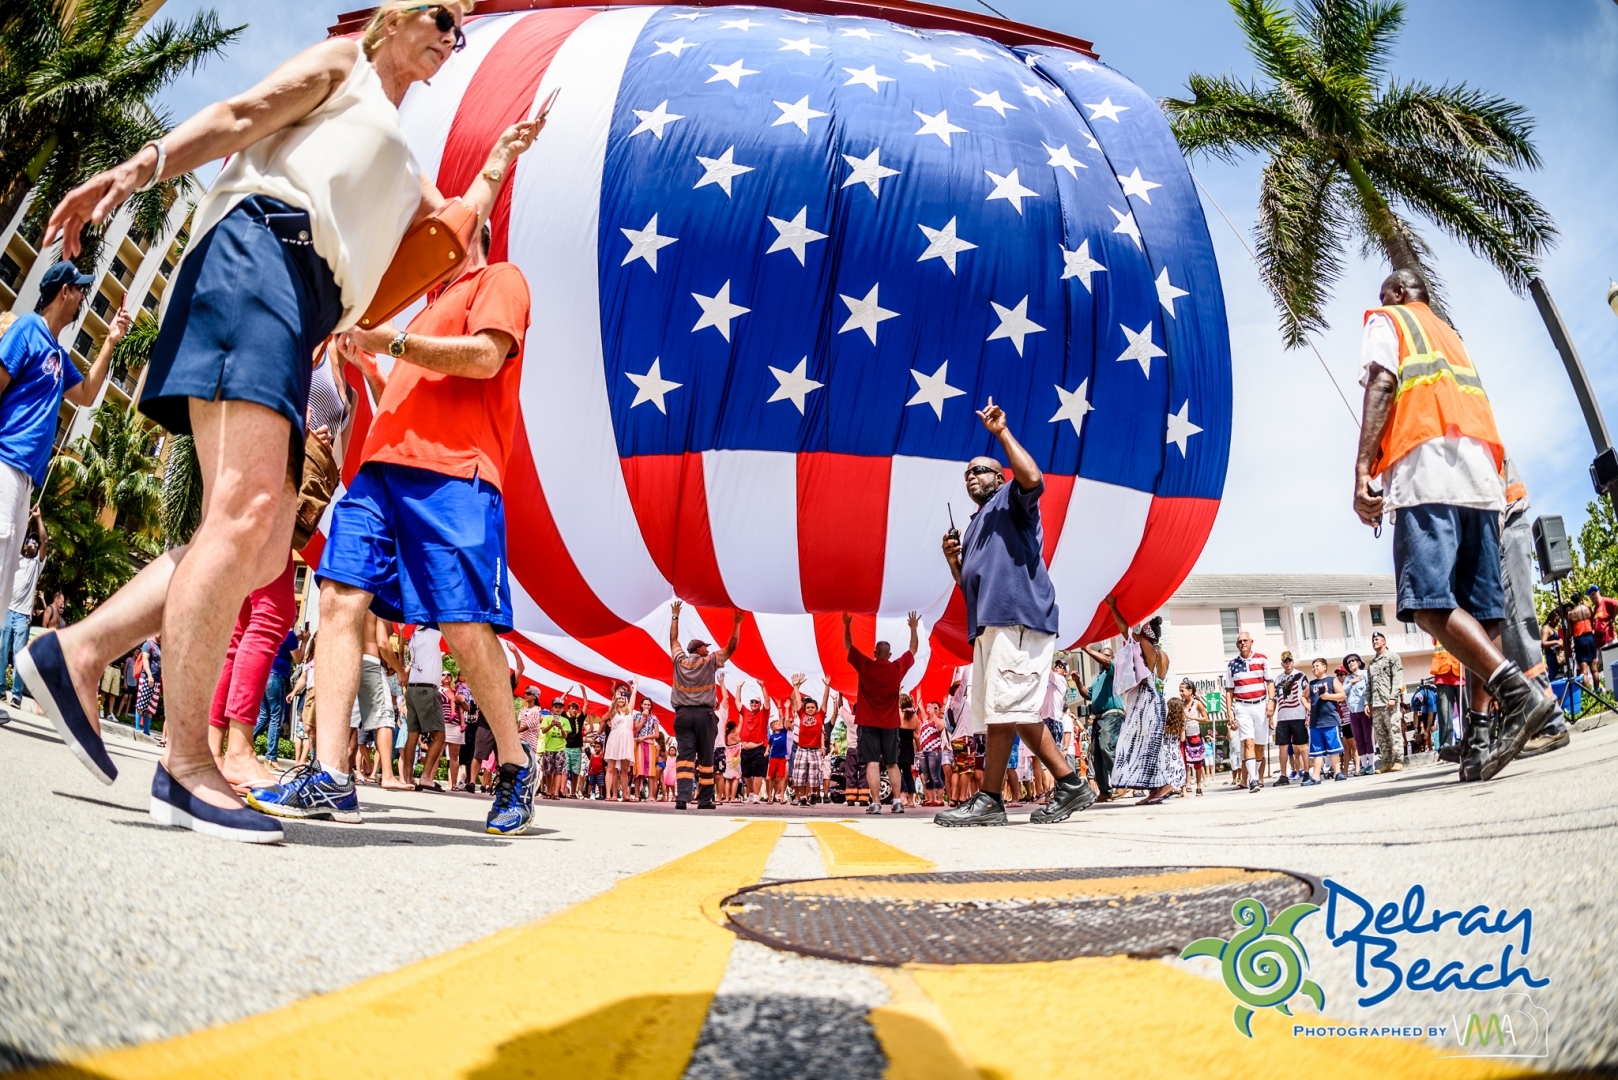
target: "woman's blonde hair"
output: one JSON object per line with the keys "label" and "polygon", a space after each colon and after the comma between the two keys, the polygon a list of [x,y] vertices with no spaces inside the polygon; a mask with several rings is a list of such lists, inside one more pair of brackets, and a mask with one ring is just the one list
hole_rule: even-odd
{"label": "woman's blonde hair", "polygon": [[438,6],[457,12],[464,18],[472,12],[476,0],[445,0],[440,4],[423,4],[416,0],[383,0],[375,9],[363,32],[362,47],[367,58],[372,57],[386,37],[386,30],[389,25],[408,12]]}

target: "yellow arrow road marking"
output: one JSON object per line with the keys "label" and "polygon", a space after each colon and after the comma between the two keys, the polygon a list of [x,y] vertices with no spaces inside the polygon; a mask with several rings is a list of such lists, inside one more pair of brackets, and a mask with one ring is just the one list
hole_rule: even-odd
{"label": "yellow arrow road marking", "polygon": [[784,824],[758,821],[703,849],[620,882],[602,894],[530,926],[512,929],[341,990],[219,1027],[24,1074],[37,1077],[121,1080],[261,1080],[266,1075],[343,1080],[464,1077],[476,1080],[515,1076],[631,1078],[635,1080],[677,1080],[685,1068],[727,964],[734,938],[704,915],[703,900],[758,881]]}

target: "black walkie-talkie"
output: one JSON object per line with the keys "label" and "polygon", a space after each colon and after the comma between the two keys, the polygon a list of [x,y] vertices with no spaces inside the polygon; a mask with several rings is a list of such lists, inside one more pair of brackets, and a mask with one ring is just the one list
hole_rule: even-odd
{"label": "black walkie-talkie", "polygon": [[953,521],[953,513],[951,504],[947,504],[947,508],[950,520],[950,528],[946,534],[947,538],[960,542],[960,534]]}

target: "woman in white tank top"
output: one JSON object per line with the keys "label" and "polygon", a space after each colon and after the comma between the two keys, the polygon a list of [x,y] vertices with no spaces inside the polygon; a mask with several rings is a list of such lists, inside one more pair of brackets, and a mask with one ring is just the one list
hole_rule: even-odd
{"label": "woman in white tank top", "polygon": [[[64,259],[78,254],[82,228],[105,221],[133,191],[223,157],[230,159],[196,209],[189,246],[164,298],[164,314],[141,401],[141,409],[173,432],[194,434],[209,510],[190,544],[156,560],[85,622],[41,639],[31,658],[42,680],[57,688],[85,687],[90,701],[101,669],[160,624],[168,628],[169,745],[152,786],[151,813],[158,821],[248,843],[280,841],[280,825],[246,808],[216,768],[207,740],[209,705],[236,610],[251,590],[274,581],[286,565],[301,472],[312,353],[322,339],[359,321],[409,225],[445,203],[412,157],[396,111],[411,84],[436,74],[465,41],[460,24],[474,0],[451,0],[435,5],[383,0],[360,41],[335,37],[304,50],[245,93],[207,107],[123,163],[92,178],[65,198],[50,216],[44,243],[61,236]],[[504,132],[462,199],[485,221],[511,161],[531,144],[543,121],[524,121]],[[83,761],[106,759],[93,709],[84,713],[84,695],[61,689],[40,701]]]}

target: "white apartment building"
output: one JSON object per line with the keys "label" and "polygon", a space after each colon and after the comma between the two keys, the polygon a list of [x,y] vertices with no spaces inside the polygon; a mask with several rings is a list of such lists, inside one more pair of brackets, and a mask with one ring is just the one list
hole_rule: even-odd
{"label": "white apartment building", "polygon": [[1280,654],[1290,650],[1301,665],[1323,656],[1334,669],[1347,653],[1372,654],[1370,635],[1377,630],[1385,634],[1390,648],[1402,656],[1406,686],[1413,687],[1428,673],[1435,642],[1414,624],[1397,621],[1394,575],[1278,574],[1190,575],[1162,609],[1165,648],[1171,656],[1171,685],[1189,676],[1205,691],[1220,685],[1228,660],[1236,655],[1237,633],[1245,629],[1254,639],[1255,650],[1267,656],[1278,671]]}
{"label": "white apartment building", "polygon": [[[132,310],[156,313],[184,243],[184,229],[191,207],[190,200],[177,200],[160,237],[146,242],[130,233],[131,218],[127,208],[118,212],[108,224],[95,271],[97,281],[79,319],[65,328],[59,338],[82,373],[88,369],[106,335],[111,317],[127,296]],[[33,310],[39,295],[39,282],[46,269],[60,258],[59,242],[43,253],[39,249],[40,233],[22,228],[27,212],[27,204],[0,234],[0,311],[11,310],[20,315]],[[107,380],[94,406],[81,409],[64,400],[61,407],[55,447],[60,450],[78,436],[90,433],[95,407],[109,399],[127,407],[137,396],[144,369],[131,378]]]}

